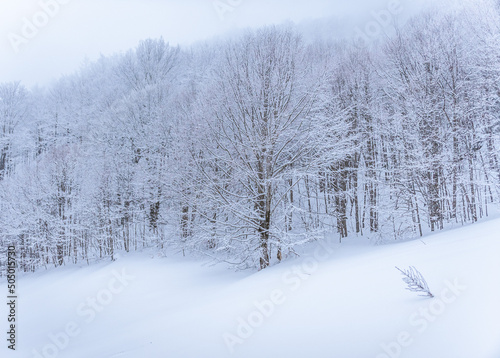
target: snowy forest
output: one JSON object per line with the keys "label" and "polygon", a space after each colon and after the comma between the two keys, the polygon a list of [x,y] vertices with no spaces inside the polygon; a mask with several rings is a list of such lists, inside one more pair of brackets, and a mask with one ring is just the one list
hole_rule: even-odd
{"label": "snowy forest", "polygon": [[47,87],[26,88],[20,83],[0,84],[0,263],[3,271],[8,245],[16,245],[20,270],[28,272],[44,267],[114,258],[117,252],[151,248],[160,252],[171,249],[186,255],[206,255],[216,262],[225,261],[237,268],[263,269],[296,254],[296,247],[330,236],[383,242],[413,238],[459,225],[471,224],[497,212],[500,193],[500,9],[493,5],[478,7],[470,6],[458,10],[423,12],[372,44],[357,40],[326,40],[303,35],[295,25],[271,26],[183,48],[172,46],[165,39],[147,39],[130,51],[85,63],[76,73],[62,77]]}

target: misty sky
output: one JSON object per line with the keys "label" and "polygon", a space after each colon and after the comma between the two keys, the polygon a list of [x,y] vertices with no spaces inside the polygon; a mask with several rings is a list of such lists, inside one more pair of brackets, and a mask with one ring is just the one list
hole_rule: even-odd
{"label": "misty sky", "polygon": [[[372,11],[386,11],[393,0],[180,0],[0,0],[0,82],[20,80],[27,86],[37,84],[44,85],[64,74],[72,73],[79,68],[85,59],[94,60],[101,54],[108,55],[135,47],[141,39],[162,37],[172,44],[188,45],[194,42],[230,32],[240,28],[261,26],[266,24],[281,23],[287,20],[298,22],[321,18],[337,18],[344,23],[345,32],[354,36],[356,31],[375,19]],[[400,16],[405,17],[423,7],[429,0],[400,0]],[[216,3],[220,5],[219,12],[213,7]],[[60,4],[58,8],[52,5],[56,1]]]}

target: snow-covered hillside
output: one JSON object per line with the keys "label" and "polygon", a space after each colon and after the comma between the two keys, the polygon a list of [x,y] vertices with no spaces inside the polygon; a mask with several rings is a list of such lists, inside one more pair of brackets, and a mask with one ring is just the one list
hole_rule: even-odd
{"label": "snow-covered hillside", "polygon": [[[71,266],[21,277],[18,281],[18,350],[11,357],[133,358],[140,357],[217,358],[228,357],[395,358],[500,358],[500,220],[497,219],[425,237],[421,240],[381,246],[363,245],[352,243],[309,246],[308,254],[257,273],[248,271],[235,273],[222,266],[209,267],[182,257],[171,256],[160,258],[144,253],[122,255],[117,261],[90,266]],[[395,266],[406,268],[412,264],[421,271],[435,296],[432,300],[407,291]],[[0,317],[7,317],[6,304],[1,306]],[[0,292],[7,293],[6,282],[1,282]],[[1,356],[5,356],[6,346],[3,342]]]}

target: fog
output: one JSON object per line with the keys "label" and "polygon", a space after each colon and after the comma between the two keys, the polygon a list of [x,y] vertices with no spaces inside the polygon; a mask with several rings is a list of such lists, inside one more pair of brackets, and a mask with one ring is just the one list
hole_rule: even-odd
{"label": "fog", "polygon": [[157,38],[161,36],[172,44],[188,45],[209,38],[235,32],[240,29],[290,21],[311,24],[313,20],[322,18],[323,29],[328,35],[349,37],[370,31],[374,33],[384,28],[385,15],[392,12],[398,12],[394,18],[404,19],[427,5],[427,0],[354,0],[349,1],[331,0],[181,0],[0,0],[0,82],[19,81],[28,86],[45,85],[63,75],[76,71],[84,61],[95,60],[101,55],[109,55],[135,47],[140,40],[148,38]]}

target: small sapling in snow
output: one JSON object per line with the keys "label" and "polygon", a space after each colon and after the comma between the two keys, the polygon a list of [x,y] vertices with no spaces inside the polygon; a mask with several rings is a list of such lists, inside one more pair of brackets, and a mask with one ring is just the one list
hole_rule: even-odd
{"label": "small sapling in snow", "polygon": [[404,277],[401,279],[408,285],[407,289],[413,292],[422,292],[426,294],[420,296],[426,296],[431,298],[435,296],[431,293],[426,281],[423,276],[414,266],[410,266],[407,270],[402,270],[396,266],[396,269],[399,270]]}

